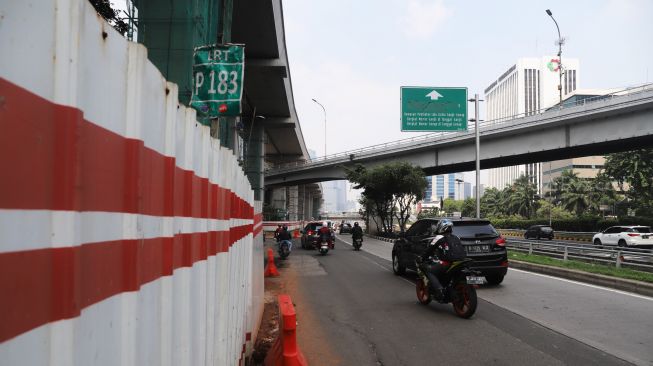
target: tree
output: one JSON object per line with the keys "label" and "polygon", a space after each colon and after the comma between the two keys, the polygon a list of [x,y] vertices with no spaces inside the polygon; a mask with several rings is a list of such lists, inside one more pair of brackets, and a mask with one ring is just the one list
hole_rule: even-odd
{"label": "tree", "polygon": [[550,214],[551,218],[555,220],[564,219],[571,219],[576,216],[570,212],[559,206],[554,205],[549,202],[544,200],[540,200],[539,207],[537,210],[535,215],[537,218],[548,219]]}
{"label": "tree", "polygon": [[463,201],[462,206],[461,212],[464,217],[475,217],[476,213],[476,200],[473,198],[468,198]]}
{"label": "tree", "polygon": [[530,177],[526,175],[521,175],[513,184],[511,188],[510,196],[507,201],[511,214],[517,214],[525,217],[530,218],[537,208],[537,203],[539,199],[537,196],[537,187],[530,181]]}
{"label": "tree", "polygon": [[410,215],[410,210],[413,205],[423,198],[424,193],[427,183],[422,169],[405,162],[394,162],[368,169],[359,164],[355,168],[346,170],[347,179],[354,184],[357,189],[363,189],[362,196],[369,201],[369,212],[372,217],[378,216],[385,231],[391,231],[396,217],[403,232]]}
{"label": "tree", "polygon": [[561,203],[562,199],[562,195],[566,188],[566,187],[570,182],[579,180],[578,174],[570,170],[564,169],[559,177],[554,178],[551,184],[551,190],[545,196],[550,198],[552,203],[557,205]]}
{"label": "tree", "polygon": [[89,0],[92,5],[95,9],[97,13],[101,16],[117,31],[124,36],[128,31],[130,26],[122,20],[119,16],[120,12],[112,8],[109,0]]}
{"label": "tree", "polygon": [[566,184],[566,188],[561,197],[561,201],[564,208],[575,213],[579,216],[584,213],[589,206],[589,199],[588,195],[589,191],[589,187],[588,183],[578,178]]}
{"label": "tree", "polygon": [[481,213],[483,217],[498,217],[503,216],[502,196],[502,192],[497,189],[493,187],[485,190],[484,194],[481,198]]}
{"label": "tree", "polygon": [[616,203],[617,199],[617,195],[610,178],[603,173],[599,173],[596,177],[589,182],[588,203],[591,211],[596,214],[601,214],[601,207],[602,205],[610,207]]}
{"label": "tree", "polygon": [[443,201],[443,210],[446,214],[450,215],[454,212],[461,212],[462,210],[462,201],[458,201],[450,198],[448,198]]}
{"label": "tree", "polygon": [[636,210],[638,215],[653,215],[653,148],[648,148],[625,152],[609,154],[606,158],[604,169],[604,174],[611,179],[617,182],[621,191],[625,192],[626,196]]}

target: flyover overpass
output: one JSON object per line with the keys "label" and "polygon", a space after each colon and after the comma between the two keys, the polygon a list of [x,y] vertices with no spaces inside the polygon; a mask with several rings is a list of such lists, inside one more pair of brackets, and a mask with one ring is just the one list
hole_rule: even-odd
{"label": "flyover overpass", "polygon": [[[582,105],[550,110],[543,113],[517,118],[484,122],[480,124],[481,169],[492,168],[602,154],[653,146],[653,84],[648,84],[626,94],[587,102]],[[312,182],[345,179],[345,167],[351,167],[358,163],[368,166],[372,166],[393,161],[406,161],[422,167],[427,175],[434,175],[475,170],[475,136],[473,127],[465,132],[449,133],[436,133],[341,153],[308,162],[298,162],[276,167],[265,172],[265,186],[302,184]]]}

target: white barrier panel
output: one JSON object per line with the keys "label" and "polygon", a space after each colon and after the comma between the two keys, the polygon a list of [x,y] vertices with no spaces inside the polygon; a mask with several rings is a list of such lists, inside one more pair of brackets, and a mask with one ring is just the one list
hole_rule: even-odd
{"label": "white barrier panel", "polygon": [[194,111],[178,104],[177,86],[166,81],[148,58],[144,46],[128,42],[104,22],[86,0],[42,0],[36,12],[34,2],[0,0],[2,19],[0,35],[0,93],[3,97],[0,117],[0,261],[0,365],[237,365],[251,348],[263,311],[263,251],[261,202],[254,201],[253,191],[232,153],[210,137],[209,128],[197,123]]}

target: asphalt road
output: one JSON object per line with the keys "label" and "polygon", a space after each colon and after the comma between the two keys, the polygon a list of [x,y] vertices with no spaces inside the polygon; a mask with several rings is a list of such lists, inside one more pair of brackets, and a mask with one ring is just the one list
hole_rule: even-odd
{"label": "asphalt road", "polygon": [[[415,299],[414,275],[399,277],[392,274],[390,260],[391,244],[366,238],[361,252],[356,252],[339,240],[336,249],[321,257],[315,251],[301,250],[297,244],[285,265],[299,273],[297,284],[301,303],[297,304],[299,324],[310,314],[310,327],[320,328],[310,334],[319,334],[320,342],[337,353],[337,358],[323,357],[315,352],[305,354],[311,365],[423,365],[427,364],[460,365],[621,365],[631,363],[653,366],[653,355],[650,332],[653,299],[607,291],[574,283],[554,280],[530,273],[511,270],[502,286],[478,289],[480,298],[477,313],[470,321],[456,317],[450,305],[432,304],[423,307]],[[300,346],[309,339],[298,338]],[[315,339],[311,338],[312,348],[315,351]],[[343,236],[344,241],[350,241],[350,237]]]}

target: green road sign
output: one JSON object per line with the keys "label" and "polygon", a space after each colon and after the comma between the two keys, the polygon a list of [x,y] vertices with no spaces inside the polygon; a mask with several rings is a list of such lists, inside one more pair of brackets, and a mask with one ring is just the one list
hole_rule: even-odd
{"label": "green road sign", "polygon": [[401,131],[456,131],[467,130],[467,88],[427,87],[401,87]]}
{"label": "green road sign", "polygon": [[191,99],[191,106],[197,110],[198,116],[208,118],[214,118],[222,116],[235,116],[241,114],[241,100],[243,91],[244,57],[244,47],[240,45],[210,45],[201,47],[195,49],[194,54],[193,77],[193,91]]}

